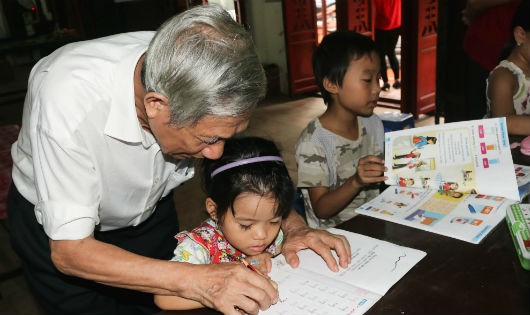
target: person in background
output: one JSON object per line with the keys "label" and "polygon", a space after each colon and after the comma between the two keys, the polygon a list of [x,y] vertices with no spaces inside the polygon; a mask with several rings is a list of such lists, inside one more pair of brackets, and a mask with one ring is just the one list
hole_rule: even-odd
{"label": "person in background", "polygon": [[388,57],[389,63],[394,75],[394,82],[392,87],[398,89],[401,87],[400,74],[400,66],[399,61],[396,55],[396,47],[401,31],[401,0],[374,0],[375,16],[374,26],[375,30],[375,41],[380,55],[381,69],[381,77],[383,81],[382,91],[387,91],[390,89],[389,78],[388,80],[386,57]]}
{"label": "person in background", "polygon": [[466,59],[466,65],[465,72],[466,76],[465,85],[465,100],[466,112],[462,120],[482,119],[487,114],[486,85],[486,81],[489,74],[500,61],[503,48],[510,37],[511,31],[511,22],[517,6],[521,0],[467,0],[466,5],[462,13],[462,21],[467,27],[464,36],[462,46]]}
{"label": "person in background", "polygon": [[355,216],[355,209],[379,194],[379,184],[385,180],[383,173],[385,169],[384,162],[381,157],[383,152],[384,128],[379,117],[373,113],[378,101],[380,90],[379,80],[381,75],[380,58],[374,42],[368,37],[352,31],[338,31],[325,36],[313,55],[313,68],[316,80],[327,108],[323,114],[310,122],[298,138],[296,145],[296,158],[298,169],[298,186],[304,194],[307,221],[311,227],[324,228],[333,227]]}
{"label": "person in background", "polygon": [[510,135],[519,135],[526,136],[530,135],[530,0],[523,0],[518,7],[513,18],[512,27],[511,49],[507,58],[501,61],[497,67],[491,72],[488,78],[487,83],[488,117],[506,117],[507,123],[507,130]]}
{"label": "person in background", "polygon": [[[12,146],[13,180],[8,197],[8,214],[13,249],[20,256],[29,288],[47,314],[152,314],[160,310],[154,305],[153,294],[182,296],[225,313],[258,313],[278,300],[278,291],[271,282],[239,264],[195,265],[168,261],[175,246],[174,236],[179,230],[172,195],[172,189],[194,176],[194,158],[218,159],[222,154],[225,141],[246,128],[252,111],[265,94],[266,80],[263,68],[254,50],[250,34],[218,5],[194,7],[168,20],[155,32],[133,32],[69,44],[40,60],[31,71],[24,107],[22,125],[18,140]],[[333,271],[339,268],[330,250],[335,249],[343,268],[350,262],[348,242],[342,237],[309,228],[300,216],[293,211],[281,222],[285,238],[283,253],[294,268],[299,263],[296,251],[311,247],[320,254]]]}
{"label": "person in background", "polygon": [[[202,167],[202,184],[207,196],[205,206],[210,217],[194,230],[181,232],[176,236],[178,243],[172,261],[200,264],[215,264],[225,262],[239,262],[244,260],[265,276],[272,268],[271,258],[281,252],[283,234],[280,227],[282,221],[290,212],[294,198],[294,186],[279,151],[273,142],[257,137],[227,139],[223,156],[217,160],[204,159]],[[182,310],[205,307],[199,302],[168,295],[155,295],[155,303],[162,309]]]}

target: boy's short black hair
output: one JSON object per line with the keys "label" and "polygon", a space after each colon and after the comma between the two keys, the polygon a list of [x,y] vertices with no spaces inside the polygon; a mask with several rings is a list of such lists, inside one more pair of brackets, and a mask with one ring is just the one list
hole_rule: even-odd
{"label": "boy's short black hair", "polygon": [[331,96],[325,89],[323,85],[323,80],[327,77],[330,81],[342,86],[344,76],[352,60],[357,60],[365,56],[377,51],[374,41],[369,37],[353,31],[336,31],[325,36],[320,44],[316,49],[313,55],[313,70],[318,86],[326,104],[330,104]]}

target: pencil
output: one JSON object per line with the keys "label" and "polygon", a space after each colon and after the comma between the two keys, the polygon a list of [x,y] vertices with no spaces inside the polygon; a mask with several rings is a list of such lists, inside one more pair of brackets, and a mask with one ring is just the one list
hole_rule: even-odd
{"label": "pencil", "polygon": [[256,269],[244,259],[240,259],[240,260],[246,267],[255,272],[263,276],[263,274]]}
{"label": "pencil", "polygon": [[239,260],[246,266],[246,267],[255,272],[261,276],[262,276],[268,279],[276,290],[278,289],[278,284],[267,276],[266,276],[258,270],[256,269],[244,259],[243,258]]}

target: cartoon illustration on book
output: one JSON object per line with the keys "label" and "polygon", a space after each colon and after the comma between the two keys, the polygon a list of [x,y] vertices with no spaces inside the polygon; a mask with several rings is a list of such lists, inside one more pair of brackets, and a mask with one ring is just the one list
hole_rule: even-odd
{"label": "cartoon illustration on book", "polygon": [[[389,176],[393,181],[388,180],[387,185],[399,185],[403,187],[410,187],[438,189],[446,182],[452,182],[459,187],[445,190],[456,190],[463,194],[471,192],[476,186],[476,170],[471,152],[466,146],[472,141],[472,135],[466,130],[453,129],[444,134],[435,132],[409,132],[409,135],[397,135],[391,140],[386,138],[387,148],[391,151],[389,155],[391,159]],[[460,196],[456,193],[446,194],[456,198]],[[406,186],[400,178],[408,178]],[[410,178],[414,180],[412,186]]]}
{"label": "cartoon illustration on book", "polygon": [[394,170],[406,167],[411,170],[418,171],[426,171],[435,169],[435,163],[434,158],[429,158],[425,159],[418,159],[410,160],[406,163],[394,163],[392,167]]}
{"label": "cartoon illustration on book", "polygon": [[439,190],[438,193],[443,196],[446,196],[451,197],[457,199],[462,198],[464,195],[464,193],[459,191],[453,190]]}
{"label": "cartoon illustration on book", "polygon": [[436,144],[437,140],[437,138],[436,137],[424,136],[418,135],[420,136],[413,136],[412,141],[415,147],[419,149],[420,149],[429,144]]}
{"label": "cartoon illustration on book", "polygon": [[463,178],[464,182],[468,182],[472,180],[473,179],[472,177],[473,171],[471,170],[462,170],[463,174]]}
{"label": "cartoon illustration on book", "polygon": [[420,177],[421,183],[422,188],[428,188],[430,184],[430,178],[428,177]]}
{"label": "cartoon illustration on book", "polygon": [[398,184],[403,187],[409,186],[413,186],[415,183],[414,179],[412,178],[407,178],[399,177]]}
{"label": "cartoon illustration on book", "polygon": [[419,158],[421,155],[421,153],[416,151],[418,150],[415,148],[408,153],[402,154],[395,154],[393,155],[393,159],[396,160],[407,158]]}
{"label": "cartoon illustration on book", "polygon": [[457,189],[459,188],[458,183],[454,182],[442,182],[441,184],[440,182],[439,191],[447,192],[452,191],[458,190]]}
{"label": "cartoon illustration on book", "polygon": [[398,159],[402,156],[409,157],[411,156],[416,157],[415,155],[422,154],[416,150],[421,149],[422,151],[429,145],[435,145],[438,141],[436,134],[432,133],[427,133],[420,135],[408,135],[396,137],[393,142],[394,149],[401,149],[401,152],[394,150],[394,159]]}

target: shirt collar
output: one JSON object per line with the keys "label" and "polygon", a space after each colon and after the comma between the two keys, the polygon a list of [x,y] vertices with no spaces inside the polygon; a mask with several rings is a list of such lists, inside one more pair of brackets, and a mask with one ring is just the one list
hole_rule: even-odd
{"label": "shirt collar", "polygon": [[148,148],[156,142],[153,136],[142,128],[138,119],[135,105],[134,92],[134,71],[137,63],[142,54],[145,53],[147,47],[142,45],[137,45],[127,56],[122,59],[116,67],[113,80],[114,84],[114,88],[109,113],[105,127],[105,134],[111,137],[131,143],[141,143],[144,147]]}

